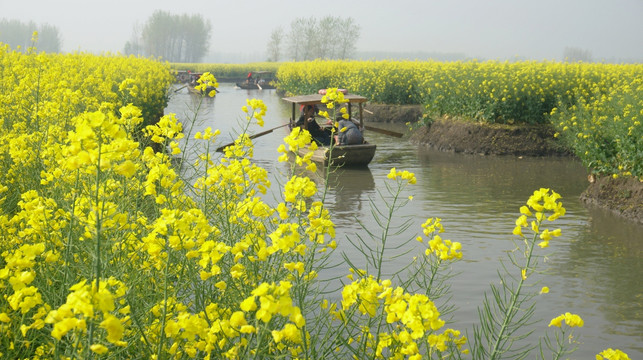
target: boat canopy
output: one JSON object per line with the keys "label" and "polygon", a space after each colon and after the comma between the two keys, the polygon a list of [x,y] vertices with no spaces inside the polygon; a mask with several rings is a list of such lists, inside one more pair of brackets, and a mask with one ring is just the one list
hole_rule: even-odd
{"label": "boat canopy", "polygon": [[[322,104],[322,99],[324,95],[318,94],[312,94],[310,95],[304,95],[288,97],[283,98],[283,100],[294,104],[311,105]],[[350,103],[363,103],[369,100],[363,96],[351,94],[347,94],[343,97]]]}
{"label": "boat canopy", "polygon": [[[292,103],[291,126],[294,126],[295,122],[297,118],[296,105],[314,105],[323,104],[322,99],[325,95],[317,94],[312,94],[310,95],[304,95],[281,98],[285,101]],[[362,109],[362,105],[369,100],[367,98],[359,95],[347,94],[343,96],[345,100],[348,100],[348,112],[350,117],[353,118],[352,104],[359,104],[359,121],[360,127],[364,127]]]}

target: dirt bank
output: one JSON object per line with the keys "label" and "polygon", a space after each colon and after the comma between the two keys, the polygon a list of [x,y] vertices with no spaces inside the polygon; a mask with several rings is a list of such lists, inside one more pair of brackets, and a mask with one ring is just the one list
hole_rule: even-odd
{"label": "dirt bank", "polygon": [[540,156],[567,156],[571,154],[554,138],[554,130],[548,126],[514,125],[484,124],[445,117],[434,121],[429,128],[424,126],[415,131],[411,138],[411,142],[444,151],[491,155]]}
{"label": "dirt bank", "polygon": [[581,195],[581,200],[585,203],[591,206],[596,206],[613,212],[618,215],[643,225],[643,182],[631,177],[620,177],[615,179],[610,176],[598,177],[600,178],[590,177],[590,185]]}
{"label": "dirt bank", "polygon": [[375,104],[367,104],[363,113],[365,122],[401,123],[408,123],[406,122],[414,123],[421,119],[423,112],[423,106],[419,105],[397,105]]}

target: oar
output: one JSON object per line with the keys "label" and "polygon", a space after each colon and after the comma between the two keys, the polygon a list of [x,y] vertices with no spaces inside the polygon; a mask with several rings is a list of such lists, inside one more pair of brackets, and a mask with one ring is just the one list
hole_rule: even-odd
{"label": "oar", "polygon": [[[396,137],[400,138],[404,136],[403,135],[402,133],[392,131],[379,128],[372,127],[364,124],[364,128],[368,130],[380,133],[387,135]],[[364,111],[372,115],[374,113],[366,109],[364,109]]]}
{"label": "oar", "polygon": [[365,129],[387,135],[400,138],[403,137],[403,134],[401,133],[388,130],[379,128],[372,127],[367,125],[363,125]]}
{"label": "oar", "polygon": [[[250,139],[254,139],[273,132],[274,130],[290,125],[288,124],[284,124],[279,126],[259,133],[249,136]],[[227,147],[235,144],[235,142],[232,142],[221,146],[216,149],[217,152],[223,152],[223,150]]]}
{"label": "oar", "polygon": [[189,85],[185,85],[175,90],[174,91],[175,93],[187,87]]}

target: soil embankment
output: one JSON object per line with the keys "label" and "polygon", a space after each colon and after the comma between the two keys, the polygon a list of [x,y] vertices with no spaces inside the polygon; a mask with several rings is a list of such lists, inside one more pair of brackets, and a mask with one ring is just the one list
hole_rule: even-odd
{"label": "soil embankment", "polygon": [[[554,138],[554,130],[548,126],[543,126],[484,124],[445,117],[435,121],[429,126],[422,126],[413,132],[409,140],[416,144],[444,151],[491,155],[534,156],[574,156]],[[607,176],[597,178],[591,177],[589,186],[581,196],[581,200],[587,204],[608,210],[637,223],[643,224],[643,182],[633,178],[616,178]],[[365,113],[365,120],[371,122],[414,123],[422,117],[422,107],[415,105],[396,106],[392,105],[368,104]]]}
{"label": "soil embankment", "polygon": [[622,217],[626,218],[643,225],[643,183],[635,178],[631,177],[624,177],[614,178],[609,176],[595,178],[590,176],[590,185],[581,195],[581,201],[587,204],[608,210]]}
{"label": "soil embankment", "polygon": [[415,143],[444,151],[489,155],[540,156],[565,156],[570,154],[554,137],[554,130],[547,126],[484,124],[454,119],[442,118],[433,122],[430,127],[424,126],[415,131],[410,140]]}

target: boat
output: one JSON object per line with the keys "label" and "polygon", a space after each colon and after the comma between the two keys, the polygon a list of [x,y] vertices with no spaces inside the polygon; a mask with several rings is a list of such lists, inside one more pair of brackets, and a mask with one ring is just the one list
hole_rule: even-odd
{"label": "boat", "polygon": [[196,89],[198,79],[204,74],[202,73],[190,73],[190,80],[187,86],[187,88],[189,93],[202,95],[203,94],[209,94],[213,90],[217,92],[219,91],[216,87],[209,85],[207,86],[205,91],[199,90]]}
{"label": "boat", "polygon": [[[376,145],[367,142],[365,139],[362,144],[354,145],[334,145],[331,140],[331,145],[319,145],[313,154],[311,159],[315,162],[326,166],[330,165],[334,166],[351,167],[365,167],[370,163],[374,156],[376,149]],[[292,104],[292,115],[290,119],[290,125],[291,129],[296,126],[297,116],[299,108],[308,105],[323,106],[322,99],[323,98],[322,91],[317,94],[288,97],[282,98],[285,101]],[[363,120],[363,104],[368,101],[366,97],[348,93],[343,97],[347,101],[349,117],[353,120],[353,104],[358,105],[358,120],[360,131],[365,128]],[[309,148],[299,149],[299,155],[303,156],[309,152]]]}
{"label": "boat", "polygon": [[251,72],[245,82],[237,82],[236,86],[242,89],[246,89],[251,90],[256,89],[260,90],[267,89],[275,89],[275,86],[271,83],[274,81],[273,76],[271,71],[257,71],[255,72]]}
{"label": "boat", "polygon": [[200,94],[198,95],[204,94],[208,94],[213,90],[217,92],[219,92],[219,90],[215,87],[211,86],[207,86],[206,90],[205,91],[199,90],[196,89],[195,86],[191,85],[188,85],[187,88],[189,93],[196,94]]}

